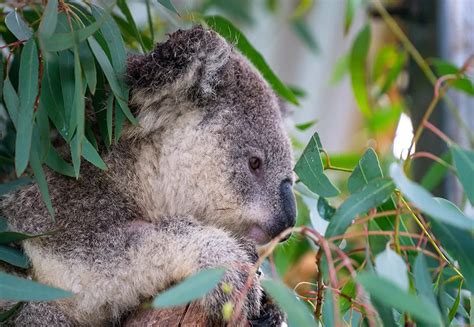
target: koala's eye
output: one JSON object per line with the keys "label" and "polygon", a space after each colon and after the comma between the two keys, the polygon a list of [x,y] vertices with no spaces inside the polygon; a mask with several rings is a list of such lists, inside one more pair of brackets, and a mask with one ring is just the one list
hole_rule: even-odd
{"label": "koala's eye", "polygon": [[251,157],[249,160],[249,166],[252,171],[257,172],[261,167],[262,163],[260,158],[256,157]]}

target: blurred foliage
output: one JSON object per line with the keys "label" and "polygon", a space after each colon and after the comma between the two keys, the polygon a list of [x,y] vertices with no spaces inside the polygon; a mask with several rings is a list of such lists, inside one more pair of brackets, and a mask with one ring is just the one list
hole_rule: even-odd
{"label": "blurred foliage", "polygon": [[[416,323],[420,325],[456,325],[473,324],[474,259],[473,220],[454,204],[445,199],[435,198],[428,192],[452,172],[457,176],[472,206],[474,199],[474,151],[460,147],[435,127],[428,124],[429,113],[418,128],[411,145],[416,145],[422,131],[428,128],[447,143],[450,151],[440,158],[428,153],[411,152],[407,159],[398,161],[388,154],[395,127],[405,107],[402,78],[409,56],[406,43],[389,44],[377,49],[373,60],[369,60],[373,34],[369,23],[358,31],[349,51],[338,59],[330,83],[337,83],[349,74],[354,95],[364,121],[364,136],[377,141],[377,151],[369,147],[364,153],[328,154],[316,133],[306,146],[295,144],[303,150],[294,169],[299,178],[297,185],[298,222],[289,241],[278,246],[278,238],[265,247],[258,263],[271,278],[264,280],[263,287],[287,313],[290,326],[314,326],[317,319],[327,326],[342,324],[391,326]],[[42,1],[12,2],[0,5],[0,104],[3,111],[0,117],[1,132],[0,155],[1,196],[31,182],[37,183],[50,213],[54,215],[43,170],[44,165],[61,174],[78,178],[83,158],[103,170],[107,168],[100,155],[119,139],[125,121],[137,124],[128,107],[128,88],[124,79],[127,52],[147,52],[174,27],[200,23],[215,30],[234,44],[256,67],[281,98],[295,105],[306,92],[282,82],[240,29],[255,24],[254,7],[261,6],[270,16],[285,13],[286,22],[309,51],[317,55],[320,47],[306,21],[306,16],[313,7],[312,0],[291,1],[291,10],[283,11],[283,1],[269,0],[259,2],[210,0],[196,1],[191,8],[181,8],[169,0],[145,1],[146,24],[138,25],[127,1],[119,0],[115,4],[95,5],[88,2],[48,0]],[[0,297],[11,301],[52,300],[70,296],[67,292],[0,272]],[[156,298],[153,305],[163,307],[191,301],[203,295],[219,282],[222,270],[211,270],[198,273]],[[467,74],[473,58],[462,67],[437,59],[430,62],[440,80],[435,89],[434,104],[442,99],[449,87],[473,96],[474,90],[472,77]],[[28,268],[29,261],[14,243],[37,235],[27,235],[9,231],[3,218],[0,222],[0,260],[21,269]],[[427,157],[435,161],[419,185],[409,179],[411,162],[418,157]],[[350,31],[355,11],[367,11],[367,1],[347,0],[344,25],[345,34]],[[10,311],[0,314],[2,322],[19,308],[19,304]],[[315,122],[311,121],[295,126],[300,130],[311,128]],[[65,145],[70,150],[70,160],[57,149]],[[426,103],[428,114],[432,105]]]}

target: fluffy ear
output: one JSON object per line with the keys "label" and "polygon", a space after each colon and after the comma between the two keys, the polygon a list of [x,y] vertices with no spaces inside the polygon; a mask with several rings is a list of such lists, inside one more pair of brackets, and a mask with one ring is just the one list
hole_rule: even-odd
{"label": "fluffy ear", "polygon": [[[231,50],[231,46],[214,31],[203,29],[200,25],[189,30],[179,30],[171,34],[166,42],[157,44],[154,50],[147,55],[131,56],[128,61],[128,82],[131,89],[132,99],[135,104],[148,105],[142,102],[144,95],[148,99],[153,98],[155,102],[166,96],[180,97],[185,96],[191,101],[198,97],[205,97],[213,93],[216,86],[220,83],[219,72],[228,61]],[[134,94],[140,94],[141,99],[134,99]]]}

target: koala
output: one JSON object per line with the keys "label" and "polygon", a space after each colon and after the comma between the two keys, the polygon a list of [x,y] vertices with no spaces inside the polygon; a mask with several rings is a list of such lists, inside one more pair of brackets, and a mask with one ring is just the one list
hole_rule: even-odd
{"label": "koala", "polygon": [[[16,326],[99,326],[119,324],[123,315],[170,286],[203,269],[223,266],[227,269],[222,282],[233,286],[230,295],[218,286],[200,301],[213,325],[222,323],[221,310],[224,303],[238,301],[245,287],[250,268],[257,261],[256,247],[264,244],[295,223],[296,211],[292,189],[293,181],[291,145],[284,129],[279,99],[259,73],[234,47],[213,31],[198,26],[188,30],[179,30],[171,34],[166,42],[158,43],[150,54],[129,56],[126,76],[130,89],[130,105],[140,125],[126,125],[121,139],[104,157],[109,170],[103,172],[84,162],[79,180],[46,171],[55,213],[55,221],[48,213],[35,184],[14,193],[2,201],[1,210],[12,230],[32,234],[57,231],[46,236],[23,241],[22,246],[31,261],[31,275],[36,281],[71,291],[74,297],[51,302],[29,303],[12,319]],[[265,316],[262,303],[263,294],[258,278],[254,275],[252,285],[243,299],[242,316],[250,321]]]}

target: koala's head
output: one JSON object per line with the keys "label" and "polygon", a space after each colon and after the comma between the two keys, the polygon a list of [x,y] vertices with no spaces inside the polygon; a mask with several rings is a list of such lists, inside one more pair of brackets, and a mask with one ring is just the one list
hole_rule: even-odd
{"label": "koala's head", "polygon": [[141,126],[127,126],[124,142],[133,142],[139,149],[135,167],[140,186],[137,197],[145,207],[150,217],[169,216],[193,216],[204,223],[224,228],[237,236],[250,238],[262,245],[285,229],[294,225],[296,213],[294,196],[291,189],[293,182],[291,146],[283,127],[280,103],[271,89],[252,65],[217,33],[199,27],[189,30],[176,32],[147,55],[130,57],[128,64],[128,80],[131,90],[131,104]]}

